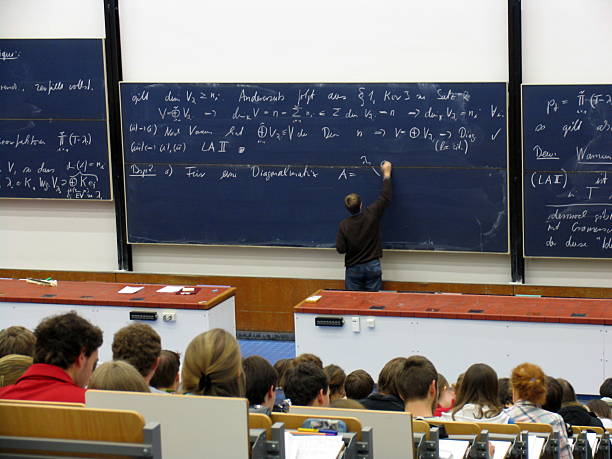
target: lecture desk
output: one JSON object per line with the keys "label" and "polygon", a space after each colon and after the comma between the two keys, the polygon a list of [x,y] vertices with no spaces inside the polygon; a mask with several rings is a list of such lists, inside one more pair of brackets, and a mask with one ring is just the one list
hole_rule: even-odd
{"label": "lecture desk", "polygon": [[[228,286],[211,286],[207,285],[189,286],[195,289],[193,294],[156,292],[165,285],[87,282],[57,281],[57,286],[38,285],[15,279],[0,279],[0,329],[13,325],[21,325],[33,330],[42,319],[48,316],[65,313],[74,310],[103,330],[104,341],[99,353],[99,361],[107,361],[112,359],[111,347],[114,333],[121,328],[135,322],[148,323],[158,332],[162,340],[162,348],[184,353],[187,346],[193,337],[212,328],[222,328],[236,335],[234,297],[236,289]],[[117,293],[126,286],[143,288],[134,293]]]}
{"label": "lecture desk", "polygon": [[499,377],[509,377],[512,369],[520,363],[531,362],[540,365],[547,374],[569,380],[579,394],[597,394],[604,379],[612,376],[612,299],[557,298],[456,294],[377,292],[360,292],[321,290],[312,294],[321,297],[316,302],[305,300],[294,307],[296,353],[310,352],[320,356],[325,364],[338,364],[348,373],[362,367],[376,380],[379,372],[386,362],[397,356],[424,355],[432,361],[440,373],[452,382],[473,363],[487,363],[497,371]]}

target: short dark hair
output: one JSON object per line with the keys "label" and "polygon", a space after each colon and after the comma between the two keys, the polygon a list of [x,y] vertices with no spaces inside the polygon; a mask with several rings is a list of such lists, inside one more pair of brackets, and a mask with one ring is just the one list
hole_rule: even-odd
{"label": "short dark hair", "polygon": [[562,378],[557,378],[557,380],[560,385],[562,389],[562,397],[561,402],[562,404],[576,402],[576,397],[574,389],[572,385],[566,380]]}
{"label": "short dark hair", "polygon": [[285,396],[291,400],[292,405],[307,406],[311,404],[316,398],[320,391],[327,392],[329,384],[327,377],[322,369],[310,362],[303,362],[298,364],[288,373],[284,388]]}
{"label": "short dark hair", "polygon": [[159,364],[150,382],[151,386],[159,389],[164,388],[170,388],[174,383],[180,367],[180,354],[176,352],[168,350],[161,350]]}
{"label": "short dark hair", "polygon": [[303,353],[299,355],[293,360],[296,365],[305,362],[311,363],[322,369],[323,369],[323,365],[322,361],[319,357],[314,354],[310,353]]}
{"label": "short dark hair", "polygon": [[498,378],[498,394],[499,402],[504,406],[509,405],[513,403],[513,398],[511,386],[509,378]]}
{"label": "short dark hair", "polygon": [[276,386],[278,379],[278,372],[265,358],[255,355],[243,359],[242,364],[246,380],[246,395],[250,405],[260,405],[264,403],[266,394],[271,386]]}
{"label": "short dark hair", "polygon": [[602,384],[599,389],[600,395],[601,397],[605,397],[612,398],[612,378],[607,378]]}
{"label": "short dark hair", "polygon": [[407,358],[402,364],[396,376],[396,383],[400,398],[405,402],[408,401],[426,399],[430,385],[433,381],[437,384],[438,374],[434,365],[426,357],[417,355]]}
{"label": "short dark hair", "polygon": [[380,372],[378,379],[378,391],[383,394],[392,395],[399,397],[399,391],[397,387],[397,375],[400,370],[407,359],[404,357],[396,357],[387,362]]}
{"label": "short dark hair", "polygon": [[344,198],[344,202],[345,206],[350,213],[354,215],[360,211],[361,207],[361,198],[359,194],[355,193],[350,193]]}
{"label": "short dark hair", "polygon": [[333,395],[341,397],[344,395],[345,390],[344,386],[346,377],[344,370],[340,367],[333,364],[329,364],[323,369],[328,378],[329,384],[330,393],[330,397]]}
{"label": "short dark hair", "polygon": [[296,365],[294,359],[286,358],[277,360],[273,366],[277,370],[278,376],[277,386],[284,387],[284,385],[287,373]]}
{"label": "short dark hair", "polygon": [[542,406],[543,409],[555,413],[559,411],[562,405],[563,389],[560,383],[555,378],[548,376],[545,377],[546,386],[547,386],[545,403]]}
{"label": "short dark hair", "polygon": [[374,387],[374,381],[370,374],[361,368],[350,373],[345,380],[345,392],[348,399],[360,400],[366,398],[372,391]]}
{"label": "short dark hair", "polygon": [[133,365],[143,377],[146,377],[151,371],[156,359],[160,356],[161,350],[161,339],[158,333],[148,324],[134,323],[122,328],[115,333],[112,345],[113,360],[123,360]]}
{"label": "short dark hair", "polygon": [[12,326],[0,331],[0,358],[11,354],[15,354],[29,356],[33,356],[34,352],[36,339],[34,334],[27,328],[20,326]]}
{"label": "short dark hair", "polygon": [[88,357],[102,345],[103,335],[101,329],[93,325],[73,311],[66,314],[49,317],[43,320],[36,328],[34,332],[36,339],[34,358],[34,364],[41,363],[58,366],[63,369],[68,369],[77,359],[82,352]]}

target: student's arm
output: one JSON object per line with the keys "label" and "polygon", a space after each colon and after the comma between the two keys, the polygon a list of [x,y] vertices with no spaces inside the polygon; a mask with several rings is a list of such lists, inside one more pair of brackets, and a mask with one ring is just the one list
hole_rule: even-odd
{"label": "student's arm", "polygon": [[381,166],[381,171],[383,174],[383,181],[381,194],[379,196],[376,201],[369,206],[368,209],[373,212],[380,217],[388,206],[391,201],[392,197],[392,186],[391,177],[392,169],[392,165],[389,161],[384,161]]}

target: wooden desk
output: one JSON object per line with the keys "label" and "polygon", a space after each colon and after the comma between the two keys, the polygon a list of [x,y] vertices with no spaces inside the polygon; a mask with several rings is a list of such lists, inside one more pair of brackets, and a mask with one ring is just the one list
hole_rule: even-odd
{"label": "wooden desk", "polygon": [[[320,356],[326,364],[336,363],[348,372],[362,367],[376,379],[381,368],[390,358],[419,354],[428,357],[451,382],[473,363],[482,362],[491,365],[501,377],[509,377],[513,367],[525,361],[539,364],[548,375],[569,379],[578,393],[596,394],[601,383],[612,371],[612,362],[606,361],[612,350],[612,299],[555,298],[479,295],[376,292],[323,291],[314,293],[323,297],[316,303],[301,302],[294,309],[297,353],[311,352]],[[315,326],[315,317],[337,317],[345,319],[342,327]],[[353,323],[359,326],[359,331],[353,331]]]}
{"label": "wooden desk", "polygon": [[[0,329],[13,325],[21,325],[33,330],[43,318],[75,310],[82,316],[102,329],[104,333],[104,342],[100,350],[100,361],[112,360],[111,346],[114,333],[119,329],[134,322],[130,317],[130,312],[142,312],[157,313],[157,320],[143,321],[152,326],[162,337],[162,348],[173,350],[183,353],[191,339],[198,334],[213,328],[223,328],[235,335],[236,330],[234,297],[236,289],[228,286],[193,286],[199,290],[194,294],[188,295],[156,292],[165,285],[59,281],[56,287],[31,284],[23,280],[9,279],[0,279]],[[117,292],[127,285],[144,288],[133,294],[121,294]],[[164,313],[174,314],[174,320],[163,320]]]}

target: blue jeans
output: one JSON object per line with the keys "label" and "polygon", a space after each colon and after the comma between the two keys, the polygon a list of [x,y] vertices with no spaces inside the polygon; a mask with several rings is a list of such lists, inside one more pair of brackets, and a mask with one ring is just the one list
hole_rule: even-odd
{"label": "blue jeans", "polygon": [[345,277],[345,290],[362,291],[379,291],[382,287],[382,271],[380,261],[379,259],[375,259],[368,262],[349,267],[346,268]]}

